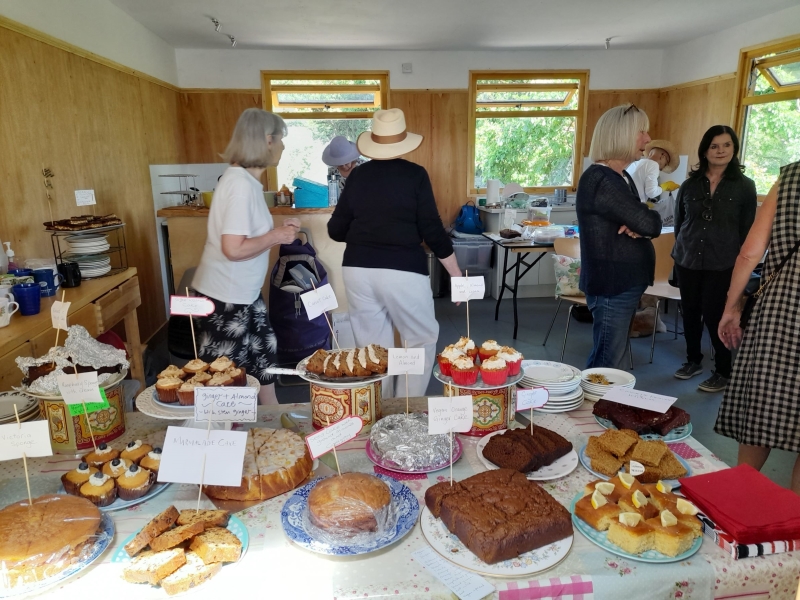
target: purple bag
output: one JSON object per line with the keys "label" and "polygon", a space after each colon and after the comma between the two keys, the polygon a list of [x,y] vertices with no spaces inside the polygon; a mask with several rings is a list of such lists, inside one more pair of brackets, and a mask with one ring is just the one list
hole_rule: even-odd
{"label": "purple bag", "polygon": [[[311,244],[296,240],[291,244],[279,246],[279,259],[273,267],[270,278],[270,289],[268,306],[270,321],[277,339],[277,353],[279,364],[292,366],[318,349],[330,349],[330,330],[324,315],[309,320],[295,283],[289,270],[298,264],[303,266],[316,276],[320,286],[328,283],[327,273],[320,261],[316,257],[316,253]],[[293,291],[285,289],[288,285]]]}

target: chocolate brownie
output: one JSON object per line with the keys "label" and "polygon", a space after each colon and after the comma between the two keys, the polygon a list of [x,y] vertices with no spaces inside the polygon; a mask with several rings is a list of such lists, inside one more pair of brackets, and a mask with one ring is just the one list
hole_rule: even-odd
{"label": "chocolate brownie", "polygon": [[551,464],[556,460],[569,453],[573,448],[570,442],[558,434],[550,430],[534,425],[532,434],[530,427],[520,429],[508,430],[501,434],[493,436],[488,442],[483,451],[483,457],[500,467],[513,469],[525,473],[532,471]]}
{"label": "chocolate brownie", "polygon": [[509,469],[500,469],[480,473],[452,485],[448,482],[441,482],[427,489],[425,495],[426,505],[434,516],[441,519],[448,529],[458,537],[465,546],[483,561],[490,564],[514,558],[529,551],[569,537],[573,532],[570,513],[536,483],[528,480],[522,473]]}
{"label": "chocolate brownie", "polygon": [[660,413],[604,400],[600,400],[595,403],[593,414],[601,418],[609,420],[619,429],[630,429],[641,435],[655,433],[661,435],[666,435],[675,428],[688,424],[691,416],[685,411],[672,405],[665,413]]}

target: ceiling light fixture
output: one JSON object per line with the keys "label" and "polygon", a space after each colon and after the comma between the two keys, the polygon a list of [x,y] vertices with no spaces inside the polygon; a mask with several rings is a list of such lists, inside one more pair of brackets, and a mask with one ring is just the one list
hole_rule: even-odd
{"label": "ceiling light fixture", "polygon": [[605,39],[605,48],[607,51],[610,47],[610,42],[612,38],[610,37]]}
{"label": "ceiling light fixture", "polygon": [[234,36],[220,31],[221,27],[221,24],[219,20],[212,16],[208,16],[215,28],[215,32],[219,33],[226,36],[230,41],[232,47],[236,47],[236,39]]}
{"label": "ceiling light fixture", "polygon": [[218,32],[219,32],[221,25],[219,21],[215,18],[213,17],[209,17],[215,27],[215,31]]}
{"label": "ceiling light fixture", "polygon": [[236,45],[236,40],[234,36],[230,35],[228,35],[229,38],[231,42],[231,47],[235,47]]}

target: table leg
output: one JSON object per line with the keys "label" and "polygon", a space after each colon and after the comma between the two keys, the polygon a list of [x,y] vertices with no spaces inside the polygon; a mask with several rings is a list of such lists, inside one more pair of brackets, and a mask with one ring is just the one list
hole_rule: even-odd
{"label": "table leg", "polygon": [[508,253],[509,251],[507,247],[503,247],[504,252],[503,267],[501,273],[500,292],[496,303],[495,316],[495,321],[498,320],[500,304],[503,297],[506,285],[505,282],[506,281]]}
{"label": "table leg", "polygon": [[513,306],[514,322],[513,339],[517,339],[518,322],[517,299],[518,288],[520,277],[520,264],[522,261],[522,254],[517,254],[515,269],[514,285],[512,293],[513,295]]}
{"label": "table leg", "polygon": [[125,331],[127,342],[130,347],[130,367],[131,377],[140,383],[140,390],[146,389],[143,364],[142,349],[139,333],[138,319],[135,307],[123,317]]}

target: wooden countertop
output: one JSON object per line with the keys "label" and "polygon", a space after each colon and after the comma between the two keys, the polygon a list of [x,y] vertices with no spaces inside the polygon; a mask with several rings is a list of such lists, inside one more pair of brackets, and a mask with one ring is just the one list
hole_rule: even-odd
{"label": "wooden countertop", "polygon": [[[204,207],[182,206],[175,206],[161,209],[157,211],[157,216],[166,218],[175,217],[208,217],[209,213],[209,209]],[[270,214],[278,216],[288,216],[316,214],[332,214],[334,207],[318,208],[296,208],[282,206],[269,208]]]}
{"label": "wooden countertop", "polygon": [[[30,316],[23,316],[18,313],[13,316],[9,325],[4,328],[0,328],[0,347],[3,352],[12,350],[21,344],[34,338],[52,327],[50,309],[54,301],[62,299],[60,289],[56,296],[41,298],[41,308],[38,314]],[[137,274],[137,268],[131,267],[126,270],[115,275],[84,281],[78,287],[65,289],[65,301],[71,303],[68,315],[73,314],[109,291],[117,287]],[[60,338],[63,344],[65,332],[61,332]],[[55,341],[55,330],[53,334]]]}

